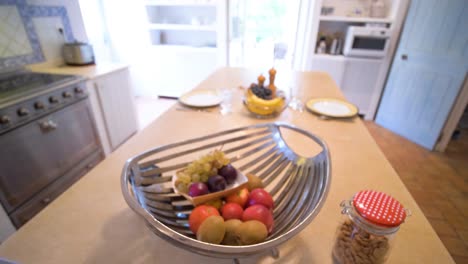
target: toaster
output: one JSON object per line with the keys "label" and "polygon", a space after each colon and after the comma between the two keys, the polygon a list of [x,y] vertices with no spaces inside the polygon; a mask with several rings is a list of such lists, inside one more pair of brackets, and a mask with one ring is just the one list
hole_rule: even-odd
{"label": "toaster", "polygon": [[78,65],[76,66],[94,64],[95,60],[93,49],[91,45],[86,43],[78,42],[74,42],[72,43],[68,43],[64,44],[63,49],[63,56],[64,60],[67,65]]}

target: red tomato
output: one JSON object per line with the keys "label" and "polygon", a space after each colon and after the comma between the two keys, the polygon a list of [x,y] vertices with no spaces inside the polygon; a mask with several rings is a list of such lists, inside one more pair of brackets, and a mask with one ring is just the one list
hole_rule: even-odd
{"label": "red tomato", "polygon": [[266,226],[269,233],[271,233],[273,226],[274,219],[271,210],[262,205],[257,204],[249,207],[245,209],[242,217],[242,221],[256,220],[262,222]]}
{"label": "red tomato", "polygon": [[205,219],[209,217],[214,215],[216,216],[220,216],[219,212],[215,207],[207,205],[202,205],[195,207],[195,208],[192,212],[189,217],[189,226],[191,230],[195,235],[199,227]]}
{"label": "red tomato", "polygon": [[235,203],[239,204],[242,208],[244,208],[247,202],[249,196],[249,192],[247,188],[244,188],[226,197],[226,202],[229,203]]}
{"label": "red tomato", "polygon": [[273,209],[274,205],[274,202],[272,197],[268,192],[263,189],[259,188],[252,190],[249,196],[247,203],[247,207],[257,204],[263,205],[269,209]]}
{"label": "red tomato", "polygon": [[242,219],[243,211],[244,211],[242,207],[239,204],[235,203],[226,203],[221,209],[221,214],[225,221],[232,219],[237,219],[241,220]]}

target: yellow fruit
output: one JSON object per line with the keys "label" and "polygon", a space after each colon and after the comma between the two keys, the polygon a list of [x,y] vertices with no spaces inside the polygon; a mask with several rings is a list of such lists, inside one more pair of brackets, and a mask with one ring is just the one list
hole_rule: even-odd
{"label": "yellow fruit", "polygon": [[245,100],[246,106],[251,112],[261,115],[270,115],[276,112],[279,112],[284,106],[284,98],[282,97],[276,97],[272,99],[268,100],[263,99],[255,95],[250,88],[248,90],[247,88],[246,96]]}
{"label": "yellow fruit", "polygon": [[220,199],[213,199],[215,200],[211,200],[205,203],[205,205],[209,205],[214,207],[219,210],[221,208],[222,204],[222,200]]}
{"label": "yellow fruit", "polygon": [[258,97],[255,95],[254,96],[253,94],[252,99],[254,103],[262,106],[271,107],[275,107],[281,104],[283,100],[283,98],[279,97],[274,98],[270,100],[266,100]]}
{"label": "yellow fruit", "polygon": [[251,191],[254,189],[259,188],[264,188],[262,180],[257,176],[253,174],[249,173],[246,175],[248,179],[248,190]]}
{"label": "yellow fruit", "polygon": [[220,216],[210,216],[202,222],[202,223],[198,229],[197,234],[197,239],[204,242],[215,244],[220,244],[222,241],[224,237],[226,229],[224,219]]}
{"label": "yellow fruit", "polygon": [[245,222],[244,222],[239,225],[235,228],[235,232],[236,238],[239,244],[244,245],[250,245],[259,243],[264,242],[268,235],[267,227],[261,222],[256,220],[250,220]]}

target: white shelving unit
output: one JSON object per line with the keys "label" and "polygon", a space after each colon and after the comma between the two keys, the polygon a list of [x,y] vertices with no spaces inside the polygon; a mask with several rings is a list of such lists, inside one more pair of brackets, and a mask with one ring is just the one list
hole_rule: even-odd
{"label": "white shelving unit", "polygon": [[321,21],[331,21],[338,22],[359,23],[385,23],[389,24],[392,23],[392,19],[384,18],[380,18],[362,17],[342,16],[325,16],[323,15],[319,17],[320,22]]}
{"label": "white shelving unit", "polygon": [[178,0],[174,1],[164,0],[151,0],[145,2],[148,23],[147,29],[150,36],[152,49],[149,55],[155,62],[154,72],[157,77],[154,81],[160,96],[173,97],[178,97],[194,87],[216,68],[226,64],[227,56],[227,32],[226,19],[227,9],[226,1],[204,0]]}
{"label": "white shelving unit", "polygon": [[[341,89],[347,99],[359,108],[360,114],[364,115],[365,119],[373,119],[378,105],[392,57],[396,47],[398,38],[404,18],[408,4],[408,0],[384,0],[387,10],[387,16],[383,18],[366,17],[370,1],[350,0],[345,1],[337,0],[318,0],[319,2],[313,6],[315,9],[313,13],[320,14],[320,9],[325,6],[334,8],[333,14],[329,15],[319,15],[313,21],[311,32],[310,45],[313,51],[305,65],[306,70],[324,71],[330,74],[336,83]],[[392,30],[387,56],[379,59],[346,57],[342,55],[317,54],[315,49],[321,34],[328,35],[341,35],[344,42],[348,26],[364,26],[368,23],[379,23]],[[355,9],[363,10],[363,14],[356,16],[348,14]]]}
{"label": "white shelving unit", "polygon": [[213,31],[215,32],[217,30],[215,26],[207,26],[195,25],[175,24],[163,24],[153,23],[148,25],[149,30],[150,29],[161,30],[184,30],[203,31]]}

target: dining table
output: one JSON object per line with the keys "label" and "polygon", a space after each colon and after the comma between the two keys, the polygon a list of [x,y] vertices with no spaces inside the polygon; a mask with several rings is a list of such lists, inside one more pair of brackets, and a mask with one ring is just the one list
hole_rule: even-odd
{"label": "dining table", "polygon": [[[332,250],[338,226],[342,218],[340,203],[362,190],[375,190],[387,193],[396,199],[411,212],[397,233],[387,263],[453,263],[452,258],[416,202],[358,116],[344,119],[323,118],[306,110],[302,111],[286,108],[279,116],[261,119],[257,118],[247,111],[242,101],[246,87],[257,80],[257,76],[268,71],[244,68],[224,67],[218,69],[197,85],[194,90],[229,90],[230,110],[222,112],[219,106],[200,109],[191,108],[177,103],[123,144],[27,223],[0,245],[0,259],[21,263],[232,263],[232,259],[222,259],[197,254],[175,246],[156,235],[147,226],[144,220],[129,207],[123,197],[121,189],[121,173],[126,160],[156,147],[210,134],[229,129],[265,123],[279,122],[289,124],[318,136],[325,142],[330,153],[331,171],[331,182],[322,207],[314,219],[300,232],[278,247],[279,257],[275,258],[267,254],[251,256],[240,259],[240,263],[333,263]],[[324,72],[300,71],[283,71],[277,70],[278,80],[287,75],[297,88],[295,94],[304,103],[311,99],[326,98],[346,100],[339,88],[330,76]],[[314,152],[314,147],[294,141],[298,147],[297,151],[305,153]],[[278,81],[277,86],[288,94],[289,88]]]}

